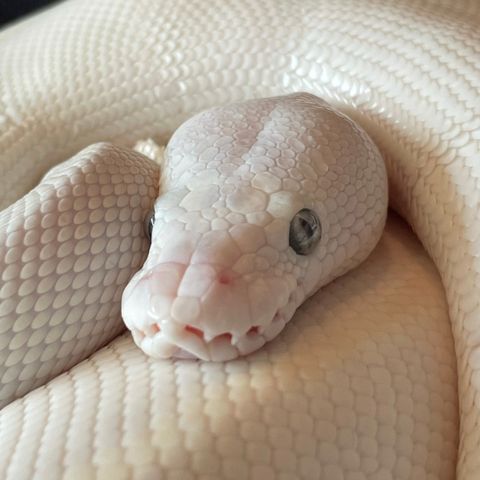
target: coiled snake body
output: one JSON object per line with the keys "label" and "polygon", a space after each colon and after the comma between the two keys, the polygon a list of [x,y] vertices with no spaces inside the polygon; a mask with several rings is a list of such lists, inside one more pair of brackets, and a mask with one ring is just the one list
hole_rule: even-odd
{"label": "coiled snake body", "polygon": [[[478,478],[479,470],[478,239],[479,74],[479,8],[475,2],[426,1],[292,2],[113,2],[70,1],[0,33],[0,133],[3,209],[28,192],[48,169],[88,145],[104,140],[120,145],[96,144],[49,172],[39,187],[1,215],[2,266],[0,315],[13,321],[0,323],[1,399],[6,404],[0,413],[0,477],[5,478],[448,478]],[[142,137],[165,141],[183,120],[208,107],[297,91],[310,91],[351,116],[368,132],[383,153],[390,183],[390,204],[411,224],[438,271],[400,220],[391,217],[378,247],[366,261],[307,300],[278,337],[250,355],[223,363],[147,358],[125,334],[74,367],[121,332],[120,297],[132,272],[139,269],[150,245],[143,232],[143,220],[158,194],[158,167],[125,147]],[[372,231],[369,242],[343,238],[353,228],[348,213],[364,211],[365,206],[321,211],[327,200],[295,195],[295,180],[305,193],[318,171],[295,172],[281,186],[261,168],[265,145],[253,145],[248,126],[276,111],[264,100],[265,113],[246,110],[237,116],[218,112],[226,121],[221,137],[243,131],[230,147],[215,137],[216,116],[184,125],[171,140],[161,181],[167,192],[155,202],[154,241],[144,270],[127,288],[122,311],[141,348],[158,356],[191,354],[220,360],[251,352],[277,333],[268,326],[285,324],[290,310],[281,311],[294,291],[277,278],[304,281],[289,309],[293,310],[320,285],[364,259],[376,243],[384,221],[385,205],[368,221]],[[252,226],[265,228],[258,213],[272,206],[275,219],[286,204],[277,193],[292,192],[292,207],[279,229],[284,231],[299,212],[308,209],[301,222],[319,222],[321,233],[316,253],[340,252],[343,245],[363,246],[345,262],[334,263],[320,279],[307,270],[312,253],[290,263],[281,247],[269,245]],[[185,296],[173,297],[170,291],[179,285],[153,264],[196,265],[195,252],[205,256],[211,244],[216,266],[195,274]],[[205,277],[221,286],[199,306],[211,315],[208,302],[222,298],[235,325],[205,323],[192,289]],[[355,150],[378,200],[386,197],[383,174],[368,163],[379,155],[362,132]],[[245,306],[225,293],[239,288],[250,299],[242,274],[260,291],[272,286],[282,294],[255,299],[265,318],[245,314]],[[253,230],[240,231],[222,259],[215,246],[225,224],[246,219]],[[203,215],[203,180],[215,185],[216,211]],[[246,261],[231,268],[252,246],[244,240],[257,238],[265,261]],[[195,230],[205,219],[216,236],[201,248]],[[147,294],[137,286],[148,276],[161,278],[162,291]],[[346,228],[332,238],[332,212],[342,210]],[[248,201],[242,202],[229,187],[229,177],[246,190]],[[184,325],[163,321],[166,309],[171,317],[188,318]],[[287,132],[296,115],[278,115]],[[285,97],[295,102],[315,103],[308,95]],[[323,138],[325,145],[352,145],[334,138]],[[218,173],[216,185],[211,172],[202,180],[209,163]],[[276,257],[284,271],[270,277]],[[52,376],[72,367],[67,373],[36,389]],[[294,231],[293,245],[308,249]],[[303,148],[290,135],[290,149]],[[137,304],[148,314],[134,317]],[[215,164],[217,154],[233,157]],[[190,146],[187,133],[198,137]],[[182,248],[167,249],[173,240]],[[162,235],[168,225],[172,238]]]}

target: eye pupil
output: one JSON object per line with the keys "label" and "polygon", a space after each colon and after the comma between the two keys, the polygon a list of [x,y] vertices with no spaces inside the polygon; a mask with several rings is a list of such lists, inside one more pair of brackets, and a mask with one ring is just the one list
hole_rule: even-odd
{"label": "eye pupil", "polygon": [[303,219],[301,219],[301,225],[308,237],[312,236],[313,232],[313,226],[311,225]]}
{"label": "eye pupil", "polygon": [[290,245],[295,252],[300,255],[305,255],[310,254],[321,238],[321,225],[317,215],[312,209],[302,209],[295,215],[290,224],[289,239]]}
{"label": "eye pupil", "polygon": [[153,226],[155,222],[155,218],[154,209],[147,214],[147,215],[145,219],[144,228],[145,233],[148,239],[151,240],[152,236]]}

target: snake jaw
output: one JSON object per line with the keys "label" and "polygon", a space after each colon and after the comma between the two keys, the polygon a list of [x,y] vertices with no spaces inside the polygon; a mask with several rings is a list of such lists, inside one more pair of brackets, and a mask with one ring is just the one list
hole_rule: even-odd
{"label": "snake jaw", "polygon": [[[210,271],[211,284],[200,299],[192,298],[188,285],[181,287],[192,265],[170,264],[158,265],[153,269],[139,272],[133,279],[125,293],[122,303],[122,312],[126,324],[131,331],[136,344],[148,354],[158,358],[198,358],[206,360],[226,360],[250,353],[258,349],[280,332],[291,317],[298,304],[298,297],[293,292],[298,289],[298,282],[286,274],[287,281],[276,277],[266,278],[264,272],[257,272],[256,276],[250,273],[247,277],[250,284],[241,276],[230,270],[210,265],[199,268],[195,266],[194,271],[203,275],[206,270]],[[271,308],[266,309],[268,316],[258,314],[258,308],[270,302]],[[199,286],[192,282],[191,288]],[[139,305],[147,307],[140,310]],[[188,294],[183,296],[178,293]]]}
{"label": "snake jaw", "polygon": [[[132,335],[136,344],[152,357],[161,358],[196,359],[223,361],[252,353],[279,334],[287,322],[285,309],[280,309],[275,314],[270,323],[264,326],[251,326],[244,334],[238,334],[227,332],[216,336],[190,325],[181,325],[170,320],[166,320],[160,324],[153,324],[142,330],[132,327]],[[296,308],[290,308],[290,317]]]}

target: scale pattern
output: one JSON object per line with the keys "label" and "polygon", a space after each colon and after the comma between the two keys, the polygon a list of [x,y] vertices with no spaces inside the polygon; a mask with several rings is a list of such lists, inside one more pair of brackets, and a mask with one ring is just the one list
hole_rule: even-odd
{"label": "scale pattern", "polygon": [[133,343],[127,333],[77,367],[1,410],[2,448],[0,452],[0,477],[8,479],[52,478],[73,479],[253,479],[257,480],[296,479],[454,479],[458,424],[455,359],[445,299],[438,273],[413,235],[397,217],[390,220],[378,247],[361,267],[333,282],[305,303],[280,335],[252,355],[224,363],[158,360],[145,356]]}
{"label": "scale pattern", "polygon": [[[118,478],[214,478],[277,474],[276,478],[298,477],[300,470],[305,478],[453,478],[455,466],[458,479],[477,479],[480,474],[480,385],[479,226],[480,74],[480,7],[477,1],[430,0],[254,1],[144,1],[71,0],[0,33],[0,147],[1,209],[31,189],[48,169],[93,142],[104,140],[131,146],[137,139],[152,137],[162,144],[183,120],[202,109],[234,101],[298,91],[311,91],[340,108],[360,123],[379,145],[388,166],[391,205],[409,221],[437,268],[445,290],[455,346],[455,358],[439,281],[418,245],[409,239],[405,224],[389,230],[371,260],[383,255],[382,267],[365,276],[369,263],[324,289],[306,304],[280,337],[253,356],[236,375],[227,365],[191,364],[148,360],[125,338],[94,355],[90,360],[1,410],[2,466],[5,478],[106,477],[117,468]],[[369,357],[378,362],[390,351],[413,363],[403,369],[398,359],[392,362],[389,378],[380,368],[378,397],[356,403],[356,388],[368,390],[368,375],[355,376],[350,368],[367,369]],[[351,343],[364,340],[372,352],[354,357],[352,368],[338,361],[342,355],[355,354]],[[353,279],[376,292],[367,301],[345,287]],[[315,335],[308,336],[296,325],[310,325],[325,333],[322,343]],[[303,416],[305,404],[318,406],[319,423]],[[454,370],[458,376],[459,428],[457,433],[455,395],[448,386],[455,385]],[[269,352],[276,347],[285,360],[275,369]],[[395,386],[403,397],[398,408],[388,391]],[[416,323],[405,333],[414,308]],[[337,337],[331,331],[346,322]],[[395,280],[407,278],[404,290]],[[392,325],[388,336],[379,328]],[[364,410],[372,416],[360,421]],[[335,401],[347,402],[338,410]]]}
{"label": "scale pattern", "polygon": [[107,144],[97,144],[85,149],[70,160],[51,170],[38,187],[0,214],[0,406],[5,405],[78,363],[110,341],[123,330],[120,314],[120,302],[123,291],[133,273],[142,266],[150,241],[144,236],[143,221],[158,193],[159,169],[153,162],[139,154]]}

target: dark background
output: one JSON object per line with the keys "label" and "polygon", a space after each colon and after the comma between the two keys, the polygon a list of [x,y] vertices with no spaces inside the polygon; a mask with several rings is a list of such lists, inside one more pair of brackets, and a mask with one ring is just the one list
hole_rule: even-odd
{"label": "dark background", "polygon": [[51,3],[53,3],[53,0],[0,0],[0,27],[7,23],[17,19],[22,16],[26,14],[32,13],[36,10],[46,6]]}

